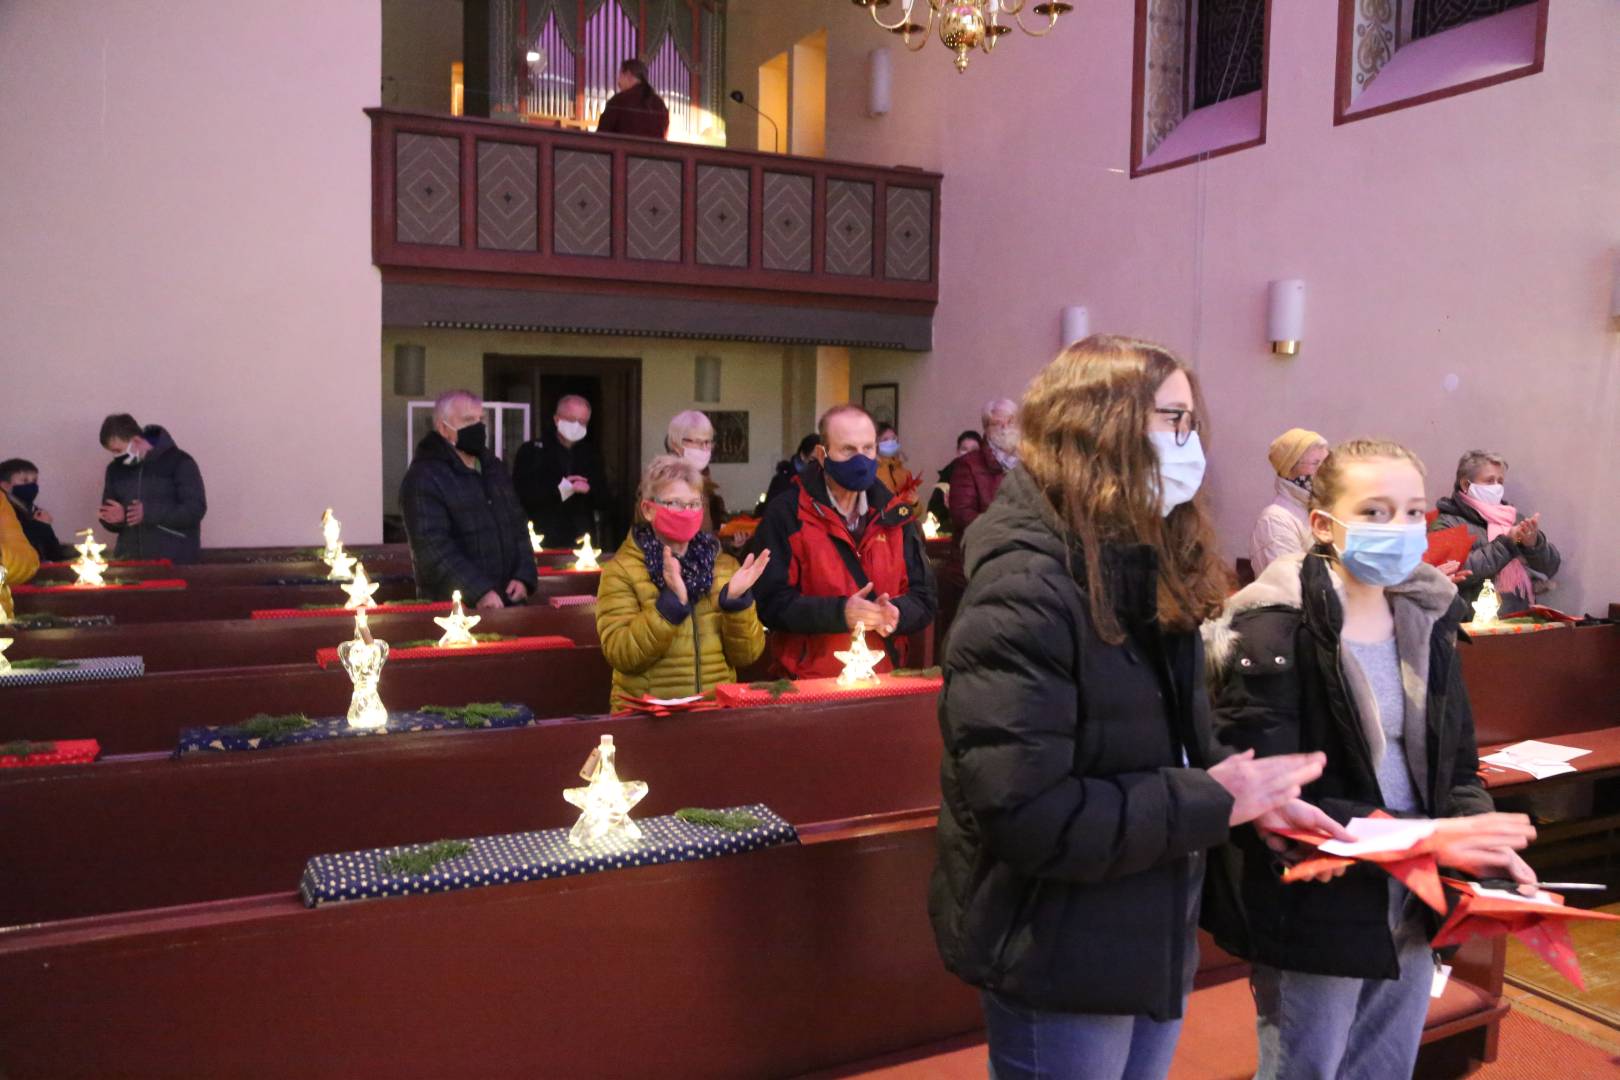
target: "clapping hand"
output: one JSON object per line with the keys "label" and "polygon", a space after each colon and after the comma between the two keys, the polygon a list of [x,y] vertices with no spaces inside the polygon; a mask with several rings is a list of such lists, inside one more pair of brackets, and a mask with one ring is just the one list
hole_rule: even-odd
{"label": "clapping hand", "polygon": [[1510,538],[1519,546],[1531,548],[1536,547],[1540,540],[1539,525],[1539,512],[1516,523],[1509,532]]}
{"label": "clapping hand", "polygon": [[[1286,862],[1292,864],[1313,850],[1276,833],[1283,831],[1325,833],[1331,838],[1346,841],[1355,839],[1339,823],[1315,806],[1296,798],[1276,809],[1268,812],[1255,819],[1254,823],[1268,847]],[[1325,882],[1343,875],[1349,865],[1340,865],[1319,872],[1301,880]]]}
{"label": "clapping hand", "polygon": [[574,476],[566,477],[574,493],[581,494],[588,494],[591,489],[590,481],[584,476],[576,475]]}
{"label": "clapping hand", "polygon": [[1209,776],[1226,789],[1234,800],[1228,825],[1235,826],[1256,820],[1274,811],[1280,810],[1299,796],[1303,786],[1317,779],[1325,768],[1326,756],[1321,753],[1275,755],[1257,759],[1251,749],[1231,756],[1208,769]]}
{"label": "clapping hand", "polygon": [[725,590],[725,598],[729,601],[736,601],[748,592],[763,573],[771,557],[768,549],[756,554],[751,554],[747,556],[741,566],[730,579]]}
{"label": "clapping hand", "polygon": [[874,586],[870,582],[845,601],[846,626],[853,632],[859,625],[871,629],[881,630],[887,614],[886,608],[892,608],[886,595],[875,600],[869,599]]}
{"label": "clapping hand", "polygon": [[504,591],[505,598],[513,604],[519,604],[526,600],[528,595],[528,588],[523,582],[514,579],[509,581]]}
{"label": "clapping hand", "polygon": [[36,507],[33,511],[33,519],[38,522],[49,525],[54,523],[52,516],[42,508]]}
{"label": "clapping hand", "polygon": [[1457,560],[1449,560],[1438,565],[1436,569],[1454,583],[1460,583],[1471,575],[1472,571],[1461,569],[1461,563]]}
{"label": "clapping hand", "polygon": [[684,580],[681,575],[681,567],[678,559],[669,547],[665,546],[663,556],[663,572],[665,587],[685,606],[688,602],[688,596]]}
{"label": "clapping hand", "polygon": [[481,596],[475,606],[476,610],[484,611],[499,610],[505,606],[499,593],[495,590],[491,589]]}

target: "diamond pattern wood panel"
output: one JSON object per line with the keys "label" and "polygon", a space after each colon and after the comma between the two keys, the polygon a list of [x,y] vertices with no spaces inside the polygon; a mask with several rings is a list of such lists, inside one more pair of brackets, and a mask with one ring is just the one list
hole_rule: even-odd
{"label": "diamond pattern wood panel", "polygon": [[827,273],[854,276],[871,276],[873,272],[874,208],[874,186],[869,183],[841,180],[828,180],[827,185],[826,229],[824,265]]}
{"label": "diamond pattern wood panel", "polygon": [[682,225],[683,167],[680,162],[664,159],[629,157],[626,166],[626,199],[627,221],[626,254],[633,259],[679,262],[681,255]]}
{"label": "diamond pattern wood panel", "polygon": [[611,256],[611,158],[609,154],[558,149],[555,154],[553,172],[554,250],[557,254],[605,257]]}
{"label": "diamond pattern wood panel", "polygon": [[485,249],[511,251],[537,251],[538,189],[538,148],[495,142],[479,141],[478,146],[478,247]]}
{"label": "diamond pattern wood panel", "polygon": [[763,265],[766,269],[805,272],[812,270],[813,179],[807,176],[766,171],[764,175]]}
{"label": "diamond pattern wood panel", "polygon": [[933,211],[931,190],[889,186],[886,191],[885,261],[884,274],[887,279],[927,282],[931,278],[932,221]]}
{"label": "diamond pattern wood panel", "polygon": [[697,167],[696,257],[699,264],[733,267],[746,267],[748,258],[749,228],[749,174],[747,169],[704,165]]}
{"label": "diamond pattern wood panel", "polygon": [[460,245],[460,142],[452,137],[399,133],[396,138],[396,241],[404,243],[456,246]]}

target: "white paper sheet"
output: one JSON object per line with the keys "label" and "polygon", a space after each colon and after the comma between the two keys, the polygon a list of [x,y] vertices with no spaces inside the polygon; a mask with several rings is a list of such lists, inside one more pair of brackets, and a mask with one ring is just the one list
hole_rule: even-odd
{"label": "white paper sheet", "polygon": [[1349,857],[1379,852],[1404,850],[1429,837],[1434,831],[1436,823],[1428,819],[1379,818],[1353,818],[1345,827],[1356,839],[1352,842],[1330,840],[1321,844],[1318,850],[1325,854]]}
{"label": "white paper sheet", "polygon": [[1485,763],[1512,769],[1530,774],[1537,780],[1577,771],[1575,767],[1567,763],[1592,751],[1534,740],[1527,740],[1504,748],[1481,759]]}
{"label": "white paper sheet", "polygon": [[1480,896],[1495,899],[1557,907],[1565,906],[1545,891],[1539,891],[1531,897],[1512,889],[1486,887],[1478,882],[1470,882],[1472,889]]}

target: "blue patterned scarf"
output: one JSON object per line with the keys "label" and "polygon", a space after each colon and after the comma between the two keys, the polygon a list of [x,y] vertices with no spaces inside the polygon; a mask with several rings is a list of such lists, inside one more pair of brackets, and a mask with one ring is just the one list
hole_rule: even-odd
{"label": "blue patterned scarf", "polygon": [[[681,576],[686,589],[689,604],[695,606],[697,600],[710,594],[714,583],[714,567],[720,544],[717,537],[708,533],[698,533],[690,542],[684,556],[680,557]],[[653,584],[660,590],[665,588],[664,567],[664,544],[651,527],[643,524],[635,527],[633,536],[644,553],[645,565]]]}

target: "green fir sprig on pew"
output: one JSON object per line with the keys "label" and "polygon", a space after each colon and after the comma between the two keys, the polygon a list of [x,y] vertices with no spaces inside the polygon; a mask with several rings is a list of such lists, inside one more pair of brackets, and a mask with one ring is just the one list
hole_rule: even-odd
{"label": "green fir sprig on pew", "polygon": [[779,700],[782,696],[799,692],[796,684],[791,679],[779,679],[774,681],[761,681],[748,684],[749,689],[768,693],[772,701]]}
{"label": "green fir sprig on pew", "polygon": [[303,713],[272,715],[261,712],[238,724],[222,728],[221,733],[234,737],[254,739],[273,739],[301,731],[313,726],[313,722]]}
{"label": "green fir sprig on pew", "polygon": [[683,821],[693,824],[711,827],[730,832],[742,832],[759,827],[764,824],[763,820],[745,811],[722,811],[690,807],[677,810],[674,816]]}
{"label": "green fir sprig on pew", "polygon": [[28,740],[20,740],[11,742],[0,744],[0,756],[26,758],[31,756],[51,754],[57,751],[57,743],[48,741],[42,742],[36,742]]}
{"label": "green fir sprig on pew", "polygon": [[492,720],[509,718],[516,715],[519,711],[516,707],[498,702],[481,702],[458,706],[429,705],[417,710],[425,714],[440,716],[458,723],[467,728],[481,728],[488,727]]}
{"label": "green fir sprig on pew", "polygon": [[79,667],[79,662],[46,658],[32,658],[12,661],[10,666],[14,670],[52,670]]}
{"label": "green fir sprig on pew", "polygon": [[893,670],[890,674],[895,678],[934,679],[942,677],[942,669],[939,665],[925,668],[902,668]]}
{"label": "green fir sprig on pew", "polygon": [[441,840],[401,850],[381,858],[379,866],[385,874],[402,876],[426,874],[442,863],[466,854],[472,848],[469,842],[456,840]]}
{"label": "green fir sprig on pew", "polygon": [[[401,649],[428,647],[436,645],[439,638],[425,638],[399,643],[391,647]],[[471,636],[480,643],[498,642],[508,640],[508,636],[498,633],[476,633]]]}

